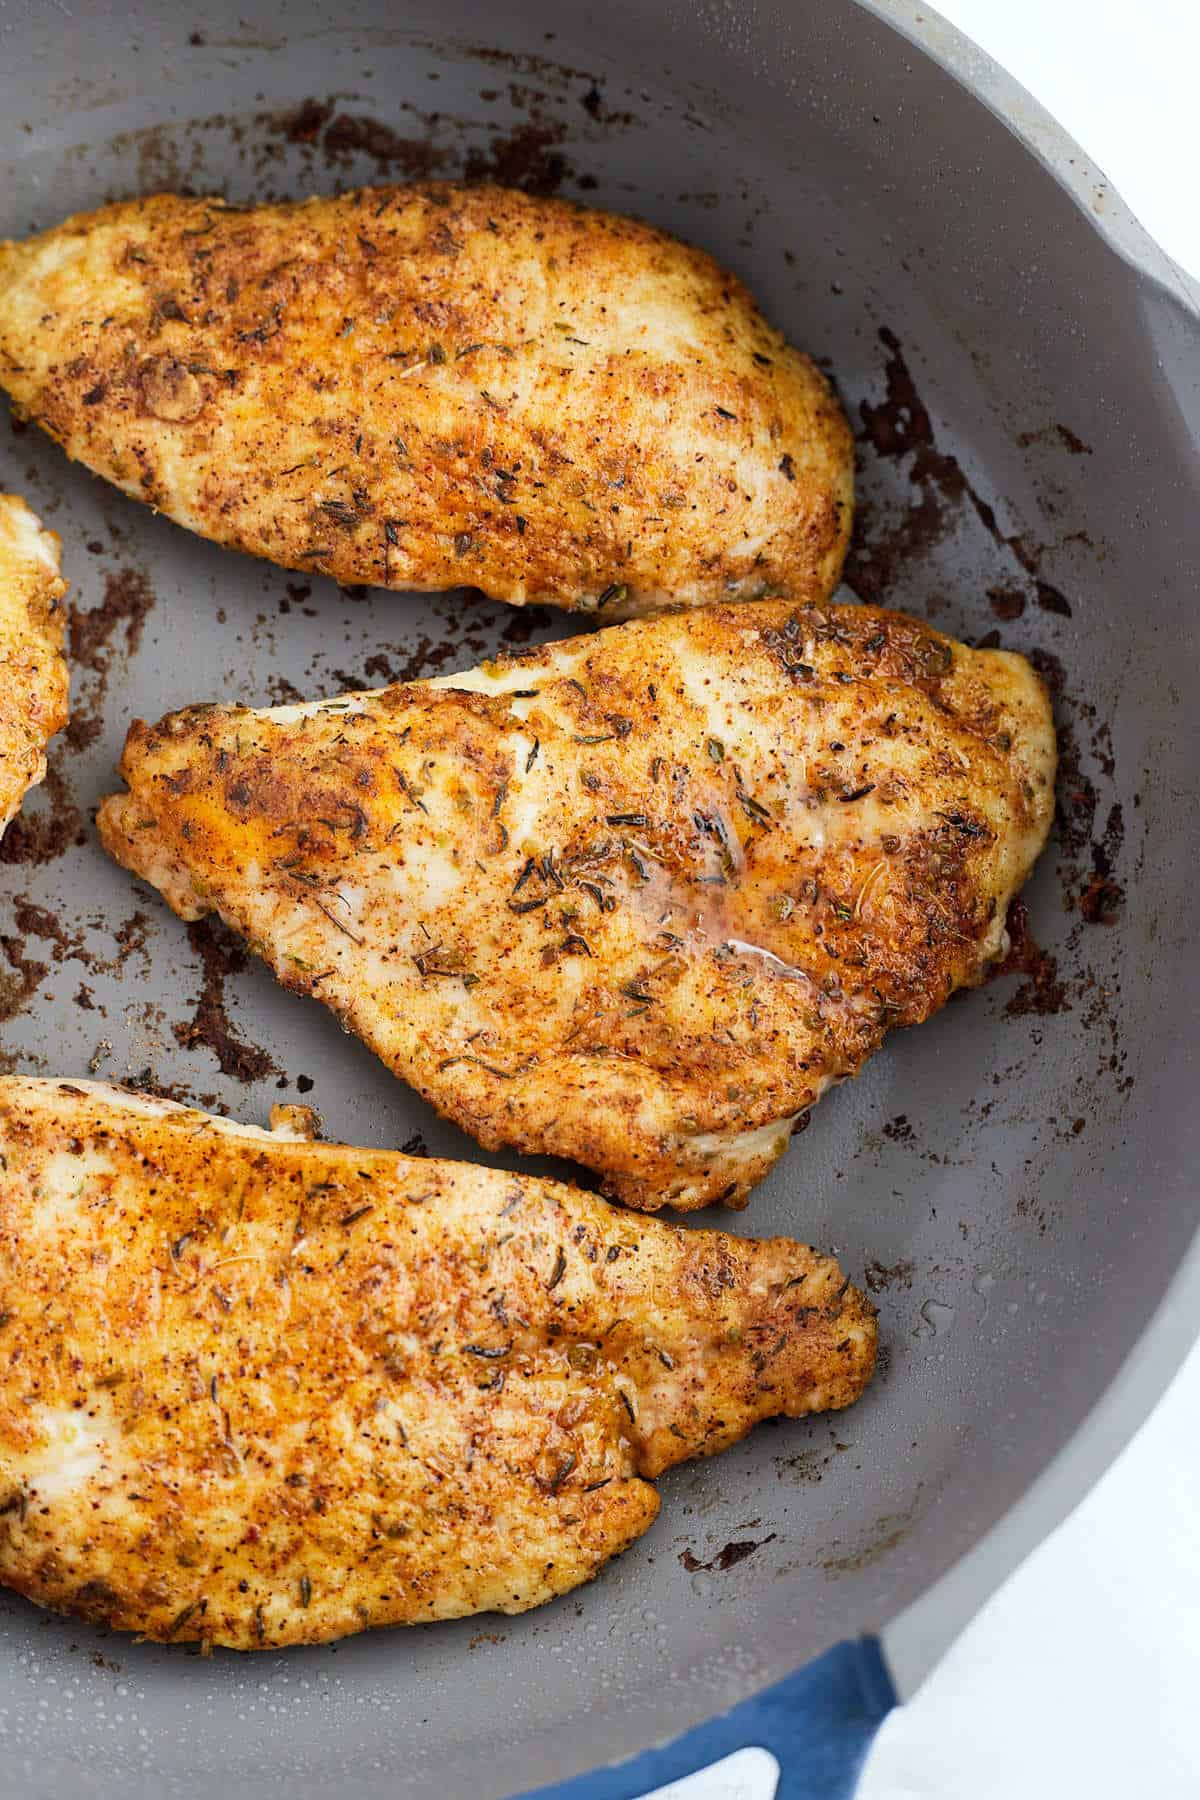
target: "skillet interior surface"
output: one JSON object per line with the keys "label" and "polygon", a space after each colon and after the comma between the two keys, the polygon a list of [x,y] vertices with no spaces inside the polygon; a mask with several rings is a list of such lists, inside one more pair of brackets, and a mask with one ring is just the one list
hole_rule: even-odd
{"label": "skillet interior surface", "polygon": [[[868,1398],[841,1418],[765,1428],[733,1453],[667,1477],[661,1521],[592,1587],[527,1617],[370,1635],[333,1648],[242,1658],[139,1646],[0,1600],[0,1742],[11,1779],[29,1794],[235,1792],[268,1769],[296,1792],[503,1794],[631,1751],[739,1698],[845,1635],[878,1627],[970,1547],[1024,1490],[1102,1391],[1155,1306],[1192,1232],[1190,1083],[1180,1055],[1198,997],[1189,957],[1197,664],[1194,588],[1200,497],[1188,428],[1169,378],[1181,323],[1168,298],[1119,259],[1054,179],[977,99],[853,0],[779,7],[499,4],[481,24],[466,0],[316,5],[95,5],[77,16],[14,0],[0,6],[1,235],[16,236],[113,197],[182,186],[243,201],[430,174],[486,176],[641,214],[707,247],[751,283],[771,318],[832,368],[861,442],[861,524],[848,578],[852,593],[926,614],[950,632],[1036,653],[1055,688],[1064,754],[1059,827],[1029,893],[1025,964],[888,1046],[858,1081],[831,1095],[743,1215],[712,1221],[761,1236],[785,1230],[830,1249],[876,1293],[887,1356]],[[316,1007],[284,994],[221,933],[186,929],[101,854],[90,822],[131,718],[210,696],[259,703],[465,667],[489,651],[573,630],[545,612],[513,613],[464,593],[435,598],[342,593],[207,546],[126,501],[6,418],[0,424],[0,488],[21,491],[61,535],[72,589],[75,724],[52,756],[52,776],[0,848],[0,1040],[7,1068],[145,1081],[260,1124],[273,1100],[310,1100],[336,1138],[479,1157]]]}

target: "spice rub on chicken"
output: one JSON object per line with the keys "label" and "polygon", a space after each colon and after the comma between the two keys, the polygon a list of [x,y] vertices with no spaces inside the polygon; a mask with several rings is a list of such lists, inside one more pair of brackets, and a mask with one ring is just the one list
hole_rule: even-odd
{"label": "spice rub on chicken", "polygon": [[0,1579],[38,1602],[155,1639],[250,1649],[325,1641],[366,1627],[529,1609],[587,1580],[654,1521],[661,1470],[736,1442],[760,1419],[846,1406],[869,1382],[875,1354],[874,1310],[831,1260],[785,1238],[759,1242],[642,1219],[562,1184],[452,1163],[294,1139],[94,1083],[8,1078],[0,1081]]}
{"label": "spice rub on chicken", "polygon": [[796,1120],[831,1084],[857,1072],[891,1026],[922,1021],[1005,952],[1005,912],[1041,849],[1052,817],[1055,744],[1047,692],[1021,656],[969,649],[896,612],[772,601],[637,621],[444,678],[271,710],[201,704],[130,731],[121,767],[129,792],[104,801],[98,821],[106,848],[188,919],[214,911],[243,935],[289,987],[317,995],[407,1082],[486,1146],[564,1155],[600,1173],[607,1192],[639,1208],[741,1201],[782,1152]]}
{"label": "spice rub on chicken", "polygon": [[762,318],[744,287],[708,256],[638,221],[497,187],[428,183],[248,208],[170,194],[108,206],[20,243],[0,243],[0,382],[18,407],[92,470],[195,532],[287,567],[400,590],[473,586],[511,604],[539,601],[616,616],[778,592],[821,600],[836,585],[851,526],[853,457],[850,433],[825,377]]}
{"label": "spice rub on chicken", "polygon": [[67,721],[68,669],[63,655],[66,615],[63,600],[68,588],[60,573],[60,544],[56,534],[46,530],[28,506],[14,495],[0,494],[0,834],[15,815],[26,792],[46,775],[46,743]]}

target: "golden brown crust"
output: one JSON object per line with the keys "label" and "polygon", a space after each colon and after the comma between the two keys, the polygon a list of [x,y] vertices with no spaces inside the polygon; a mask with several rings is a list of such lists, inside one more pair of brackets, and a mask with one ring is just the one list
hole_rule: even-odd
{"label": "golden brown crust", "polygon": [[829,1260],[783,1238],[760,1243],[638,1219],[564,1185],[456,1164],[280,1138],[99,1084],[0,1078],[0,1578],[36,1601],[155,1638],[252,1648],[323,1641],[366,1626],[527,1609],[588,1579],[653,1521],[660,1501],[647,1476],[740,1439],[759,1418],[848,1405],[869,1381],[875,1354],[874,1310]]}
{"label": "golden brown crust", "polygon": [[44,529],[29,508],[16,496],[0,494],[0,833],[11,821],[28,789],[42,780],[46,771],[45,744],[67,721],[68,670],[63,654],[66,615],[63,602],[68,586],[59,573],[59,541],[57,535]]}
{"label": "golden brown crust", "polygon": [[607,605],[606,617],[780,591],[821,600],[837,583],[851,525],[853,460],[849,430],[823,376],[759,316],[747,291],[709,257],[636,221],[498,188],[432,183],[238,211],[217,200],[158,196],[79,215],[25,244],[0,244],[0,385],[76,459],[200,534],[288,566],[396,589],[474,586],[512,603],[540,600],[578,609]]}
{"label": "golden brown crust", "polygon": [[601,1172],[607,1191],[638,1207],[740,1202],[782,1151],[794,1118],[875,1051],[889,1025],[919,1022],[1003,953],[1005,912],[1043,844],[1053,811],[1054,738],[1046,692],[1023,658],[958,646],[914,620],[878,609],[765,602],[632,623],[452,677],[273,712],[201,706],[131,730],[121,767],[131,793],[105,801],[98,821],[105,846],[188,918],[214,910],[246,936],[288,986],[318,995],[423,1095],[487,1145],[564,1154]]}

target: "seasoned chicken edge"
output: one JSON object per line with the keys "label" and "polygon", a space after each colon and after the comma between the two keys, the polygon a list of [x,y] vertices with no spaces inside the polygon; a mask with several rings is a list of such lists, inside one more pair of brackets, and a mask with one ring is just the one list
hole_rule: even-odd
{"label": "seasoned chicken edge", "polygon": [[527,1609],[588,1579],[651,1524],[660,1503],[651,1479],[680,1460],[726,1448],[762,1418],[849,1405],[869,1381],[877,1346],[874,1309],[830,1260],[784,1238],[759,1242],[642,1219],[555,1181],[303,1139],[297,1109],[278,1109],[275,1135],[101,1083],[0,1077],[0,1579],[39,1602],[156,1639],[251,1648],[320,1641],[368,1626]]}
{"label": "seasoned chicken edge", "polygon": [[130,791],[102,803],[98,826],[107,849],[190,920],[214,911],[244,936],[290,988],[317,995],[420,1093],[484,1144],[563,1155],[599,1171],[608,1193],[638,1207],[740,1203],[785,1147],[788,1133],[830,1085],[855,1073],[892,1025],[919,1023],[1004,953],[1006,912],[1044,842],[1053,814],[1055,739],[1046,690],[1022,657],[962,647],[915,620],[877,609],[773,601],[635,622],[435,680],[268,711],[200,705],[130,732],[121,766]]}
{"label": "seasoned chicken edge", "polygon": [[148,196],[77,215],[28,241],[0,243],[0,387],[75,459],[192,531],[286,567],[394,589],[476,588],[512,604],[538,602],[620,616],[785,591],[822,600],[836,585],[850,534],[854,445],[826,377],[763,319],[743,285],[706,255],[639,221],[497,187],[428,182],[241,209],[214,197]]}
{"label": "seasoned chicken edge", "polygon": [[18,812],[25,793],[45,778],[47,741],[67,723],[68,671],[64,653],[67,584],[60,574],[61,545],[57,534],[45,528],[26,503],[15,495],[0,493],[0,684],[0,834]]}

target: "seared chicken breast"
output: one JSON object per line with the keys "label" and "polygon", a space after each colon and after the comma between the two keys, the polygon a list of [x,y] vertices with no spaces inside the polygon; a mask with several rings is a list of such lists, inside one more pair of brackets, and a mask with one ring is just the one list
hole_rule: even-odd
{"label": "seared chicken breast", "polygon": [[473,586],[510,603],[542,601],[613,616],[777,591],[823,599],[836,584],[852,521],[852,440],[824,376],[763,320],[743,286],[706,255],[636,221],[503,189],[432,183],[239,210],[216,200],[163,196],[106,207],[22,243],[0,243],[0,380],[18,407],[92,470],[198,533],[289,567],[401,590]]}
{"label": "seared chicken breast", "polygon": [[64,656],[66,582],[60,577],[59,538],[45,528],[24,502],[15,496],[0,494],[0,833],[12,820],[26,791],[46,775],[45,744],[67,721],[68,670]]}
{"label": "seared chicken breast", "polygon": [[202,704],[130,731],[121,767],[130,791],[103,803],[98,824],[106,847],[188,919],[213,911],[242,933],[288,987],[317,995],[426,1098],[487,1146],[558,1153],[598,1171],[607,1192],[639,1208],[740,1202],[780,1154],[797,1119],[832,1083],[856,1072],[892,1025],[921,1021],[1006,950],[1005,912],[1044,842],[1053,812],[1054,736],[1046,690],[1021,656],[964,648],[914,620],[879,609],[768,601],[630,623],[436,680],[266,711]]}
{"label": "seared chicken breast", "polygon": [[586,1580],[651,1524],[660,1502],[651,1478],[677,1462],[724,1448],[763,1417],[842,1407],[858,1397],[873,1371],[874,1310],[830,1260],[786,1239],[756,1242],[640,1219],[566,1186],[458,1164],[296,1140],[94,1083],[0,1078],[0,1579],[38,1602],[153,1638],[250,1649],[323,1641],[366,1627],[528,1609]]}

